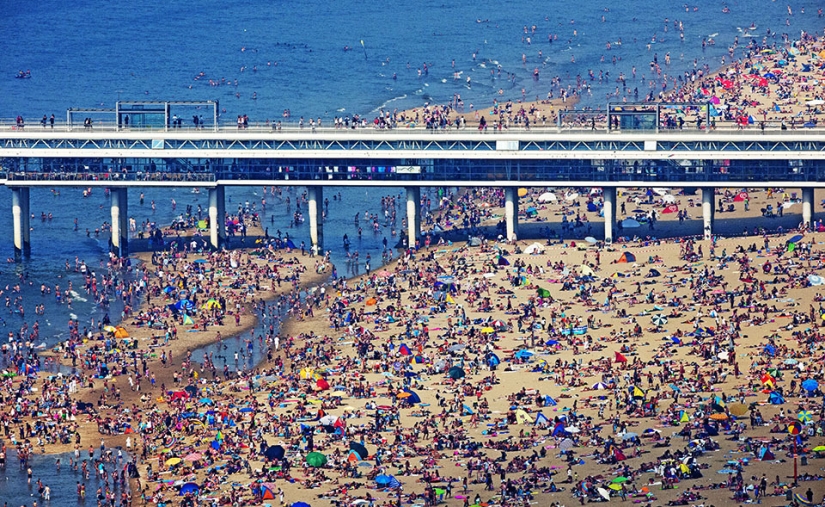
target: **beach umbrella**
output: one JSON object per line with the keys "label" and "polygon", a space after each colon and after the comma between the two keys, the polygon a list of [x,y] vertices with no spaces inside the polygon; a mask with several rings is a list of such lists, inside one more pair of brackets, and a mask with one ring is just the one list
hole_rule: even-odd
{"label": "beach umbrella", "polygon": [[814,452],[825,452],[825,445],[821,445],[819,446],[815,447],[811,450]]}
{"label": "beach umbrella", "polygon": [[597,490],[600,496],[606,500],[607,501],[611,500],[610,499],[610,495],[609,491],[603,488],[599,487]]}
{"label": "beach umbrella", "polygon": [[591,236],[587,236],[589,237],[585,237],[584,241],[590,244],[595,244],[599,241],[597,239]]}
{"label": "beach umbrella", "polygon": [[190,493],[197,494],[200,488],[199,485],[193,482],[189,482],[182,485],[180,491],[180,497]]}
{"label": "beach umbrella", "polygon": [[518,197],[525,197],[528,193],[528,189],[526,188],[519,188],[517,192]]}
{"label": "beach umbrella", "polygon": [[527,359],[533,356],[534,354],[533,352],[526,349],[520,349],[514,356],[515,358],[520,359]]}
{"label": "beach umbrella", "polygon": [[785,365],[796,365],[798,362],[798,360],[791,358],[787,359],[784,362]]}
{"label": "beach umbrella", "polygon": [[200,307],[203,309],[210,310],[215,308],[220,309],[221,307],[220,303],[215,299],[213,298],[208,300]]}
{"label": "beach umbrella", "polygon": [[550,290],[542,288],[538,288],[537,290],[537,294],[539,297],[546,298],[551,296]]}
{"label": "beach umbrella", "polygon": [[709,419],[717,421],[723,421],[728,419],[728,418],[727,414],[723,413],[716,413],[709,416]]}
{"label": "beach umbrella", "polygon": [[320,390],[326,390],[330,389],[330,385],[327,380],[323,378],[319,378],[316,382],[316,387]]}
{"label": "beach umbrella", "polygon": [[551,192],[545,192],[538,197],[538,201],[543,203],[552,202],[556,202],[557,198],[555,194]]}
{"label": "beach umbrella", "polygon": [[464,377],[465,376],[465,372],[464,371],[461,367],[457,366],[454,366],[450,368],[448,372],[448,376],[454,380],[457,380]]}
{"label": "beach umbrella", "polygon": [[652,323],[658,327],[666,325],[668,321],[667,317],[663,315],[659,314],[652,316]]}
{"label": "beach umbrella", "polygon": [[178,464],[182,462],[181,458],[175,457],[166,460],[165,463],[166,466],[173,466]]}
{"label": "beach umbrella", "polygon": [[357,453],[362,459],[366,459],[369,455],[369,454],[365,446],[357,442],[350,442],[349,448],[353,451]]}
{"label": "beach umbrella", "polygon": [[324,466],[327,462],[327,458],[324,454],[317,452],[310,452],[306,457],[306,463],[312,467],[320,467]]}
{"label": "beach umbrella", "polygon": [[481,329],[481,333],[486,334],[490,334],[495,332],[495,329],[491,327],[484,327]]}
{"label": "beach umbrella", "polygon": [[193,452],[188,454],[184,457],[185,462],[186,461],[193,462],[202,459],[203,455],[197,452]]}
{"label": "beach umbrella", "polygon": [[403,399],[405,399],[408,403],[413,404],[421,403],[421,400],[418,394],[408,389],[403,392],[409,396],[404,396]]}
{"label": "beach umbrella", "polygon": [[370,298],[368,298],[365,303],[368,306],[373,306],[377,304],[377,302],[376,298],[372,297]]}
{"label": "beach umbrella", "polygon": [[322,417],[318,421],[320,425],[331,426],[335,425],[338,420],[338,417],[334,415],[326,415]]}
{"label": "beach umbrella", "polygon": [[466,348],[466,344],[454,344],[447,349],[450,350],[448,351],[457,353],[462,351]]}
{"label": "beach umbrella", "polygon": [[299,373],[299,375],[301,379],[309,379],[313,378],[314,374],[314,369],[313,369],[309,367],[304,367],[306,368],[301,369]]}
{"label": "beach umbrella", "polygon": [[199,401],[199,403],[206,404],[210,404],[208,405],[214,404],[214,401],[212,399],[208,398],[201,398]]}
{"label": "beach umbrella", "polygon": [[629,480],[627,477],[622,476],[615,478],[610,482],[616,484],[620,484],[628,481]]}
{"label": "beach umbrella", "polygon": [[794,496],[795,501],[800,505],[806,505],[804,506],[814,505],[814,503],[808,501],[806,497],[799,493],[795,493]]}
{"label": "beach umbrella", "polygon": [[620,484],[616,484],[612,483],[608,485],[608,489],[610,489],[615,491],[619,491],[623,488],[622,487]]}
{"label": "beach umbrella", "polygon": [[798,420],[803,423],[806,424],[812,421],[812,415],[811,411],[803,410],[798,413]]}
{"label": "beach umbrella", "polygon": [[282,459],[285,455],[285,450],[282,446],[278,445],[273,445],[268,447],[264,453],[264,456],[269,460],[278,460]]}
{"label": "beach umbrella", "polygon": [[801,387],[807,391],[815,391],[818,387],[818,383],[816,380],[812,379],[808,379],[804,381],[803,381],[801,385]]}
{"label": "beach umbrella", "polygon": [[107,332],[113,333],[116,331],[116,327],[109,325],[103,327],[103,329]]}
{"label": "beach umbrella", "polygon": [[559,444],[559,448],[563,451],[568,451],[574,447],[574,443],[570,438],[566,438]]}
{"label": "beach umbrella", "polygon": [[380,486],[386,486],[390,485],[393,481],[398,482],[394,476],[390,475],[382,474],[383,475],[378,475],[375,479],[376,484]]}
{"label": "beach umbrella", "polygon": [[638,434],[634,432],[626,432],[622,435],[622,439],[625,440],[631,440],[639,436],[638,435]]}
{"label": "beach umbrella", "polygon": [[632,218],[627,218],[629,219],[624,219],[621,223],[623,228],[631,229],[632,228],[637,228],[641,227],[641,223],[636,220]]}
{"label": "beach umbrella", "polygon": [[602,382],[598,382],[592,385],[592,389],[596,390],[600,390],[607,389],[607,385]]}
{"label": "beach umbrella", "polygon": [[291,507],[311,507],[310,504],[307,503],[302,501],[298,501],[291,504]]}

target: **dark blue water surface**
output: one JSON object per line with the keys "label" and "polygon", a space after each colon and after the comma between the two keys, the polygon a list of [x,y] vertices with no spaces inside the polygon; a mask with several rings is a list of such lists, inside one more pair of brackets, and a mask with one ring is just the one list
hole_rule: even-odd
{"label": "dark blue water surface", "polygon": [[[68,107],[113,107],[116,100],[219,100],[228,120],[245,113],[254,121],[277,118],[289,107],[294,116],[324,117],[422,105],[426,99],[444,103],[457,94],[477,107],[491,105],[493,98],[525,98],[545,97],[556,75],[569,85],[577,74],[610,72],[604,83],[594,82],[586,103],[603,106],[620,73],[630,76],[634,65],[638,72],[630,87],[638,87],[642,96],[650,89],[649,63],[656,53],[661,64],[668,52],[673,62],[663,70],[672,77],[706,63],[715,70],[737,35],[743,46],[752,36],[761,41],[768,29],[797,38],[802,30],[822,32],[824,18],[817,16],[817,0],[778,2],[773,0],[668,2],[641,0],[630,2],[583,1],[513,2],[504,5],[500,1],[444,2],[437,0],[390,2],[343,0],[332,2],[215,1],[182,2],[63,2],[55,0],[27,3],[3,0],[0,27],[6,41],[0,65],[0,117],[62,115]],[[18,70],[31,70],[32,79],[13,79]],[[702,51],[701,41],[713,36],[717,44]],[[208,80],[225,79],[233,84],[211,87]],[[681,40],[674,21],[682,21],[685,42]],[[531,77],[535,68],[541,71],[538,82]],[[430,72],[418,76],[426,63]]]}
{"label": "dark blue water surface", "polygon": [[[105,491],[106,485],[95,472],[95,463],[88,459],[88,450],[81,451],[81,462],[86,459],[89,473],[89,480],[85,480],[82,475],[82,469],[79,465],[77,471],[73,470],[69,463],[74,457],[73,452],[53,455],[35,454],[21,467],[15,450],[9,450],[6,468],[0,470],[0,501],[5,502],[11,507],[30,506],[36,501],[39,506],[67,506],[71,505],[86,506],[98,505],[96,495],[98,487]],[[112,450],[112,462],[103,465],[110,476],[107,484],[116,494],[119,502],[119,496],[122,490],[119,486],[113,487],[111,475],[120,472],[131,457],[124,451]],[[50,488],[50,501],[46,501],[38,492],[37,479]],[[86,495],[83,499],[77,495],[77,485],[78,481],[86,485]],[[32,473],[31,485],[27,481],[27,470],[30,466]],[[59,458],[62,467],[57,471],[56,462]],[[100,450],[95,448],[95,457],[100,458]],[[122,453],[122,460],[117,462],[118,451]]]}

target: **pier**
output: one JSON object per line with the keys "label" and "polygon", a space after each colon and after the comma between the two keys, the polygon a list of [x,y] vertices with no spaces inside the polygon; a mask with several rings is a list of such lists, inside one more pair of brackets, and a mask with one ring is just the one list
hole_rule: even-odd
{"label": "pier", "polygon": [[[161,127],[124,127],[122,109],[118,109],[118,121],[101,127],[79,128],[70,120],[53,128],[32,125],[21,129],[0,125],[0,183],[13,189],[14,252],[24,254],[30,250],[29,221],[29,188],[40,186],[100,186],[112,189],[112,246],[120,254],[128,252],[127,189],[154,186],[189,186],[209,189],[210,245],[219,249],[223,243],[224,189],[228,186],[298,185],[308,187],[311,248],[323,249],[323,232],[320,218],[324,186],[399,187],[406,188],[407,244],[413,246],[420,235],[420,188],[436,186],[473,187],[500,187],[506,189],[505,219],[507,237],[518,235],[518,186],[597,187],[604,189],[605,242],[613,241],[617,189],[629,187],[755,188],[786,187],[802,188],[802,221],[811,225],[814,211],[813,190],[825,183],[825,130],[672,130],[568,129],[557,126],[527,130],[491,131],[472,129],[432,130],[420,128],[378,129],[309,129],[254,126],[246,130],[214,124],[195,129]],[[703,192],[702,211],[706,238],[713,233],[714,209],[713,192]]]}

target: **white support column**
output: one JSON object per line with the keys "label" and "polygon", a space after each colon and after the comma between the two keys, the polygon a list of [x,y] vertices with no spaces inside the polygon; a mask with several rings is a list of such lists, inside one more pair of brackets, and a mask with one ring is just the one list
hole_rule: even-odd
{"label": "white support column", "polygon": [[518,202],[517,187],[505,187],[505,215],[506,237],[507,240],[512,240],[517,238],[518,230]]}
{"label": "white support column", "polygon": [[210,233],[210,244],[213,249],[218,249],[223,246],[225,239],[225,194],[224,187],[220,185],[209,189],[209,211]]}
{"label": "white support column", "polygon": [[126,188],[110,188],[111,196],[111,234],[112,248],[114,253],[121,257],[125,256],[128,252],[128,238],[129,234],[128,217],[128,193]]}
{"label": "white support column", "polygon": [[311,247],[316,254],[323,254],[323,219],[319,219],[319,206],[323,206],[323,187],[319,186],[307,186],[308,211],[308,215],[310,230],[310,239]]}
{"label": "white support column", "polygon": [[606,244],[611,244],[613,241],[613,231],[616,220],[616,207],[617,189],[614,187],[604,187],[603,192],[604,208],[603,206],[604,224],[604,240]]}
{"label": "white support column", "polygon": [[12,189],[13,240],[15,256],[25,255],[29,256],[31,252],[30,237],[30,189],[27,187],[17,187]]}
{"label": "white support column", "polygon": [[802,188],[802,221],[807,230],[812,230],[814,226],[813,223],[814,195],[814,188]]}
{"label": "white support column", "polygon": [[420,235],[420,200],[420,187],[415,186],[406,187],[406,211],[408,234],[407,242],[409,248],[414,248],[417,241]]}
{"label": "white support column", "polygon": [[715,187],[704,187],[702,190],[702,203],[703,225],[703,231],[704,239],[708,240],[711,239],[713,232],[713,226],[715,210],[714,208],[715,192]]}

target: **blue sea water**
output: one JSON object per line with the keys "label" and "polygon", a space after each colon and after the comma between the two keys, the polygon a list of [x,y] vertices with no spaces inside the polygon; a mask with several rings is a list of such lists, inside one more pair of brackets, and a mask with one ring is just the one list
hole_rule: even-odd
{"label": "blue sea water", "polygon": [[[0,500],[11,507],[30,506],[36,501],[39,506],[97,505],[96,491],[100,487],[105,487],[103,481],[98,478],[94,470],[95,465],[90,459],[88,463],[89,480],[84,480],[80,466],[76,472],[68,463],[74,457],[73,453],[53,454],[33,454],[24,466],[20,466],[14,450],[9,450],[6,468],[0,470]],[[110,475],[121,471],[130,458],[126,451],[121,451],[123,458],[121,462],[108,463],[104,466]],[[49,502],[39,495],[37,485],[38,478],[51,489]],[[76,492],[78,482],[83,482],[86,486],[86,498],[79,498]],[[27,467],[32,469],[32,484],[27,483]],[[81,460],[88,460],[87,450],[82,450]],[[56,462],[60,458],[62,468],[57,472]],[[119,496],[121,492],[119,487],[113,490]],[[96,448],[95,456],[100,457],[100,451]],[[118,450],[112,450],[113,456],[117,456]],[[112,487],[112,480],[109,478],[109,486]]]}
{"label": "blue sea water", "polygon": [[[661,64],[669,52],[672,62],[665,70],[671,77],[705,64],[716,70],[736,36],[743,46],[751,36],[761,42],[768,29],[797,38],[802,30],[821,33],[825,19],[817,15],[817,0],[763,0],[668,2],[641,0],[632,2],[582,1],[512,2],[477,0],[473,2],[336,0],[332,2],[272,1],[221,2],[214,0],[163,2],[138,1],[101,3],[87,0],[24,2],[0,0],[0,34],[5,35],[0,63],[0,120],[23,115],[31,125],[44,114],[62,117],[68,107],[112,108],[117,100],[219,100],[226,121],[247,113],[252,121],[277,120],[289,108],[293,118],[375,114],[378,110],[417,107],[427,102],[446,103],[459,93],[466,106],[487,107],[495,99],[545,98],[550,90],[559,95],[551,80],[558,75],[563,87],[574,83],[577,75],[609,73],[609,79],[591,82],[592,94],[583,96],[583,105],[604,106],[620,73],[630,77],[635,66],[639,77],[628,81],[643,96],[651,89],[649,63],[656,55]],[[22,293],[28,324],[35,322],[34,306],[42,302],[47,308],[40,320],[42,340],[50,347],[66,336],[68,319],[76,315],[83,326],[104,314],[92,301],[76,298],[71,309],[40,293],[40,283],[82,286],[81,274],[63,268],[77,257],[102,271],[108,236],[85,235],[109,220],[109,201],[100,188],[84,199],[81,189],[62,188],[59,197],[46,188],[32,190],[32,256],[19,263],[0,263],[0,334],[18,330],[25,320],[2,304],[23,273],[27,274]],[[326,224],[326,242],[342,274],[346,273],[340,243],[343,232],[355,239],[354,212],[378,213],[380,196],[397,194],[398,190],[341,188],[343,201],[332,200]],[[189,190],[146,188],[143,207],[131,190],[129,216],[167,224],[188,205],[206,204],[206,194],[191,194]],[[290,214],[272,202],[263,217],[273,235],[278,228],[308,243],[307,224],[290,228]],[[0,260],[12,254],[9,190],[0,187],[0,212],[8,213],[0,224]],[[369,252],[378,266],[383,236],[394,242],[386,227],[376,236],[366,229],[362,241],[353,245],[363,254]],[[226,210],[236,210],[238,202],[260,202],[261,188],[229,188]],[[11,480],[0,487],[0,498],[29,502],[25,481]],[[19,70],[31,70],[32,79],[14,79]],[[684,43],[673,23],[678,20],[684,25]],[[717,44],[702,50],[701,41],[713,37]],[[229,339],[228,355],[243,342]],[[73,488],[58,504],[75,501]],[[53,213],[52,221],[40,222],[40,212]],[[73,219],[80,219],[80,231],[73,231]],[[169,204],[174,197],[179,205],[174,213]],[[53,487],[53,501],[64,492]],[[229,83],[211,87],[209,80]],[[253,364],[261,351],[244,363]],[[152,213],[151,199],[159,205]]]}
{"label": "blue sea water", "polygon": [[[669,52],[673,63],[664,71],[673,76],[693,68],[693,60],[716,69],[737,35],[742,45],[755,35],[760,41],[768,29],[797,38],[802,30],[821,33],[825,19],[817,16],[817,0],[762,0],[667,2],[648,0],[613,2],[599,0],[528,2],[418,0],[414,2],[355,0],[312,2],[308,0],[227,2],[213,0],[166,2],[139,1],[102,3],[85,0],[25,3],[3,0],[0,30],[7,37],[0,65],[0,117],[9,118],[21,114],[32,119],[55,113],[59,118],[68,107],[113,107],[116,100],[219,100],[228,120],[247,113],[252,121],[279,119],[285,108],[294,116],[331,118],[343,114],[370,114],[378,109],[420,106],[427,100],[444,103],[456,94],[480,108],[491,104],[493,98],[516,99],[546,97],[552,76],[560,76],[565,86],[590,70],[611,73],[606,83],[593,82],[593,95],[584,97],[585,104],[604,105],[620,73],[630,76],[633,65],[638,69],[638,81],[629,82],[644,96],[649,88],[649,63],[657,53],[660,63]],[[713,35],[718,43],[702,52],[701,41]],[[32,79],[13,79],[18,70],[31,70]],[[232,84],[212,88],[207,80],[229,80]],[[673,22],[682,21],[685,37],[682,43]],[[535,68],[541,71],[538,82],[531,77]],[[606,43],[623,42],[607,51]],[[425,63],[430,72],[419,77]],[[549,33],[558,37],[551,45]]]}

